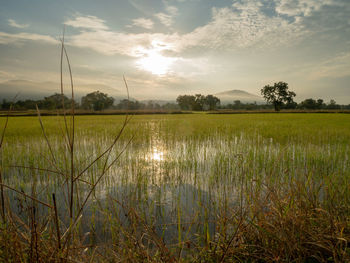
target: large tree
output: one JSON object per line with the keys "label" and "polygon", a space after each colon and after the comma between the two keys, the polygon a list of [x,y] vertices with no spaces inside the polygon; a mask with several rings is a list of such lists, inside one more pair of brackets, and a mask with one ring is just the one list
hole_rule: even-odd
{"label": "large tree", "polygon": [[176,101],[182,110],[192,110],[194,108],[196,99],[195,96],[191,95],[179,95],[176,100]]}
{"label": "large tree", "polygon": [[198,111],[202,111],[204,107],[206,100],[205,101],[205,96],[201,94],[195,94],[195,100],[192,110]]}
{"label": "large tree", "polygon": [[108,94],[103,93],[99,91],[95,91],[95,92],[90,93],[83,97],[82,96],[81,103],[82,108],[92,110],[97,110],[95,111],[102,110],[108,108],[113,105],[114,100],[113,98],[108,96]]}
{"label": "large tree", "polygon": [[71,103],[72,101],[67,96],[57,93],[53,94],[53,95],[46,97],[45,96],[43,101],[42,99],[39,103],[39,107],[46,109],[54,110],[55,109],[62,109],[63,107],[62,101],[63,103],[64,101],[64,108],[66,108],[66,109],[71,107]]}
{"label": "large tree", "polygon": [[207,95],[205,98],[205,103],[208,107],[209,110],[215,110],[216,108],[216,107],[220,105],[220,99],[215,96],[211,95]]}
{"label": "large tree", "polygon": [[284,103],[289,104],[293,103],[293,98],[297,95],[293,92],[288,90],[288,84],[284,82],[277,82],[279,83],[274,83],[273,87],[269,85],[264,86],[261,90],[261,93],[267,102],[273,104],[275,111],[279,111],[284,104]]}

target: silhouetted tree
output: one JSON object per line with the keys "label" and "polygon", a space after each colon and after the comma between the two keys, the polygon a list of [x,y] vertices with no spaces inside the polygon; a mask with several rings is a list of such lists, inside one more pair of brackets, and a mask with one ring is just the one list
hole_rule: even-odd
{"label": "silhouetted tree", "polygon": [[90,93],[83,97],[82,96],[81,103],[82,108],[92,110],[97,110],[95,111],[106,109],[112,106],[114,101],[115,100],[111,97],[108,97],[108,94],[107,94],[97,91]]}
{"label": "silhouetted tree", "polygon": [[274,83],[273,87],[269,85],[264,86],[261,90],[261,93],[267,102],[273,104],[274,106],[275,111],[279,111],[281,107],[282,105],[283,107],[284,103],[289,103],[289,104],[293,102],[293,98],[297,95],[293,92],[288,90],[288,84],[284,82],[277,82],[279,83]]}
{"label": "silhouetted tree", "polygon": [[[39,108],[50,109],[50,110],[57,109],[61,109],[63,108],[62,101],[62,94],[61,94],[56,93],[52,95],[47,97],[44,97],[44,100],[41,100],[38,104]],[[63,96],[64,106],[66,109],[71,107],[71,100],[67,97],[64,94]]]}
{"label": "silhouetted tree", "polygon": [[196,111],[202,111],[204,107],[205,103],[205,96],[200,94],[195,94],[195,101],[193,106],[192,109]]}
{"label": "silhouetted tree", "polygon": [[205,105],[207,105],[209,110],[215,110],[220,104],[220,99],[215,96],[211,95],[207,95],[205,98]]}
{"label": "silhouetted tree", "polygon": [[328,103],[326,107],[328,108],[326,109],[340,109],[341,107],[341,106],[337,104],[335,100],[331,99],[329,103]]}
{"label": "silhouetted tree", "polygon": [[32,100],[26,99],[28,100],[21,100],[17,101],[14,105],[14,109],[17,110],[35,109],[37,104],[40,108],[42,108],[40,104],[44,100],[34,101],[36,100]]}
{"label": "silhouetted tree", "polygon": [[182,95],[178,96],[176,100],[178,104],[182,110],[192,110],[201,111],[206,109],[213,110],[220,105],[220,99],[212,95],[209,95],[205,96],[201,94],[195,94],[194,96],[192,95]]}
{"label": "silhouetted tree", "polygon": [[3,110],[9,110],[11,106],[12,103],[11,102],[6,100],[7,99],[3,99],[2,101],[1,108]]}
{"label": "silhouetted tree", "polygon": [[311,98],[307,99],[306,99],[299,104],[299,108],[304,109],[316,109],[318,108],[318,104],[317,101]]}
{"label": "silhouetted tree", "polygon": [[317,99],[317,104],[319,109],[321,109],[325,108],[325,104],[323,100],[324,99]]}
{"label": "silhouetted tree", "polygon": [[176,100],[182,111],[183,110],[193,110],[194,106],[196,101],[195,96],[191,95],[179,95]]}
{"label": "silhouetted tree", "polygon": [[324,103],[322,99],[317,99],[317,100],[310,98],[299,103],[298,108],[303,109],[324,109],[326,105]]}

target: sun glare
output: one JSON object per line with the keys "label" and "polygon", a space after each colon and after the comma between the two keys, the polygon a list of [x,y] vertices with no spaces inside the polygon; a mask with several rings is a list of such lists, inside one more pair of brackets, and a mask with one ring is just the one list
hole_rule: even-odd
{"label": "sun glare", "polygon": [[171,66],[173,62],[173,58],[168,58],[161,55],[156,51],[151,51],[147,56],[140,59],[139,59],[137,63],[141,69],[151,72],[152,74],[159,75],[164,75],[169,72]]}
{"label": "sun glare", "polygon": [[139,48],[137,52],[143,56],[139,58],[136,63],[138,68],[143,70],[148,71],[155,75],[164,75],[170,72],[170,69],[173,63],[175,62],[176,58],[168,57],[162,55],[161,52],[165,49],[163,45],[157,42],[153,42],[152,45],[152,49],[147,49]]}

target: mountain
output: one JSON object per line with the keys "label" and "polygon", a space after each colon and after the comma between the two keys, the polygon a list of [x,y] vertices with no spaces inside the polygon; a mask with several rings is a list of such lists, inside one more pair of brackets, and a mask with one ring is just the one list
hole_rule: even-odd
{"label": "mountain", "polygon": [[264,101],[262,97],[252,94],[242,90],[229,90],[231,91],[226,91],[214,94],[214,95],[220,99],[222,105],[223,104],[233,103],[233,101],[238,100],[239,100],[243,103],[252,103],[257,102],[255,103],[260,104],[264,103]]}
{"label": "mountain", "polygon": [[[5,99],[12,100],[18,92],[17,100],[34,99],[42,99],[55,93],[59,93],[61,92],[59,83],[51,82],[37,82],[25,80],[12,80],[0,83],[0,98]],[[112,97],[117,101],[127,98],[126,92],[118,90],[109,86],[101,84],[89,84],[87,85],[74,85],[74,91],[76,100],[80,100],[82,96],[97,90],[107,94]],[[64,84],[64,92],[69,98],[71,93],[69,83]]]}

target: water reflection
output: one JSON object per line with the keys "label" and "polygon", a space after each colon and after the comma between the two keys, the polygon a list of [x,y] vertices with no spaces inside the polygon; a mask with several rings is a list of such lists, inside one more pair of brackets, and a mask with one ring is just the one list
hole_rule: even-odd
{"label": "water reflection", "polygon": [[157,161],[163,161],[164,159],[164,150],[163,152],[160,148],[156,147],[153,147],[151,152],[150,155],[150,160]]}

